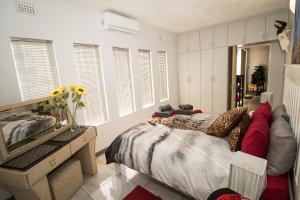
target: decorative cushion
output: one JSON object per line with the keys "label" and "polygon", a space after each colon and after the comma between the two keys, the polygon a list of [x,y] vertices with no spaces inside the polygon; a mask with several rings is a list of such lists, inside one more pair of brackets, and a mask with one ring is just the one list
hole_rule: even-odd
{"label": "decorative cushion", "polygon": [[221,114],[204,132],[210,135],[216,136],[219,137],[223,137],[227,136],[232,129],[247,112],[247,108],[243,107],[239,107],[241,108],[235,108]]}
{"label": "decorative cushion", "polygon": [[268,122],[269,123],[271,123],[272,117],[272,110],[270,104],[267,102],[260,104],[255,110],[253,114],[252,113],[252,118],[254,118],[258,115],[262,115]]}
{"label": "decorative cushion", "polygon": [[230,131],[228,140],[229,144],[230,150],[234,152],[240,150],[242,141],[245,134],[249,126],[251,119],[249,115],[247,114],[246,114],[235,128]]}
{"label": "decorative cushion", "polygon": [[267,173],[270,175],[276,176],[284,174],[290,170],[293,166],[295,159],[297,151],[297,144],[296,140],[293,135],[292,130],[290,126],[286,120],[282,117],[278,117],[272,124],[270,130],[270,142],[267,157],[268,162],[267,167]]}
{"label": "decorative cushion", "polygon": [[249,154],[255,156],[262,158],[266,158],[268,149],[269,141],[269,123],[263,115],[257,115],[254,119],[252,116],[252,119],[248,129],[242,142],[242,144],[241,151]]}
{"label": "decorative cushion", "polygon": [[261,199],[266,200],[289,200],[289,186],[288,175],[287,173],[281,176],[273,176],[267,175],[267,186],[262,196],[263,198]]}
{"label": "decorative cushion", "polygon": [[287,113],[284,105],[282,105],[284,104],[280,105],[273,110],[272,113],[273,122],[279,117],[281,116],[283,118],[288,122],[289,122],[289,117]]}
{"label": "decorative cushion", "polygon": [[168,103],[167,105],[161,106],[159,107],[159,111],[162,112],[167,111],[171,111],[172,109],[172,108]]}
{"label": "decorative cushion", "polygon": [[184,105],[179,105],[179,109],[182,110],[193,110],[193,106],[189,104],[182,104]]}

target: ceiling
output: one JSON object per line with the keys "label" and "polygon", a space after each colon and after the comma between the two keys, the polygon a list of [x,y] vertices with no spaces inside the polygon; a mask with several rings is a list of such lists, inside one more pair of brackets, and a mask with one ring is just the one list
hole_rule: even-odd
{"label": "ceiling", "polygon": [[288,7],[288,0],[70,0],[70,1],[98,9],[102,11],[110,10],[134,18],[144,24],[160,28],[171,32],[178,33],[187,31],[212,25],[219,24],[236,20],[250,17],[261,14]]}

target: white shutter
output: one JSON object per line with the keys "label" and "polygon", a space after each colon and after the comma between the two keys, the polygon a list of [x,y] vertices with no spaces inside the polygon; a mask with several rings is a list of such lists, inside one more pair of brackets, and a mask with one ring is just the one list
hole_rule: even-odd
{"label": "white shutter", "polygon": [[11,41],[12,50],[14,58],[15,66],[18,78],[22,99],[22,100],[26,100],[48,96],[49,92],[59,86],[58,74],[57,73],[55,58],[52,43],[51,41],[37,40],[32,39],[12,38]]}
{"label": "white shutter", "polygon": [[108,121],[108,116],[106,100],[104,84],[102,67],[101,67],[99,47],[96,45],[74,44],[75,55],[75,59],[77,68],[77,73],[80,85],[87,87],[88,93],[83,97],[84,103],[85,101],[86,106],[83,110],[84,120],[85,125],[98,125]]}
{"label": "white shutter", "polygon": [[157,54],[157,65],[159,78],[160,94],[160,100],[161,102],[169,99],[169,94],[168,77],[168,72],[167,61],[167,57],[166,52],[162,51],[158,51]]}
{"label": "white shutter", "polygon": [[113,47],[113,56],[117,79],[117,95],[118,99],[119,111],[120,116],[123,116],[131,113],[135,111],[135,107],[134,96],[132,78],[131,68],[130,64],[129,51],[128,49],[124,48]]}
{"label": "white shutter", "polygon": [[138,50],[139,68],[139,76],[141,84],[142,91],[142,95],[143,107],[144,108],[148,107],[154,104],[153,81],[152,73],[151,58],[150,51],[148,50]]}

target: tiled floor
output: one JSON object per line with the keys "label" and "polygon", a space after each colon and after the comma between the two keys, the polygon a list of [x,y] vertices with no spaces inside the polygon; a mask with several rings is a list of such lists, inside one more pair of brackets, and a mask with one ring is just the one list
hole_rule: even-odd
{"label": "tiled floor", "polygon": [[95,176],[84,175],[84,181],[83,185],[72,198],[72,200],[120,200],[123,198],[138,185],[143,187],[150,192],[158,196],[164,200],[187,200],[187,198],[176,192],[171,190],[167,187],[158,183],[152,179],[127,167],[123,165],[116,165],[114,164],[106,165],[105,157],[106,156],[102,155],[97,158],[98,172]]}

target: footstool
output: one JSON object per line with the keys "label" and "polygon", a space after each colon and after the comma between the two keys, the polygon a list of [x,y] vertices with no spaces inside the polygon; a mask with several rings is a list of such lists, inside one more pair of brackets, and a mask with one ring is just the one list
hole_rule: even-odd
{"label": "footstool", "polygon": [[71,159],[67,161],[58,168],[48,175],[48,179],[53,200],[66,200],[70,199],[73,195],[81,186],[83,182],[83,178],[82,174],[81,165],[79,160]]}

